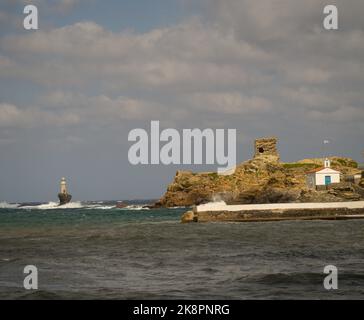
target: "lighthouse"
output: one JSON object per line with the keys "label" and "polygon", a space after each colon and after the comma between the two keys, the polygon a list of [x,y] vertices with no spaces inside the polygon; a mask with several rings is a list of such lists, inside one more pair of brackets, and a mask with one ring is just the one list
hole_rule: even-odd
{"label": "lighthouse", "polygon": [[72,196],[68,193],[67,188],[66,178],[65,180],[64,176],[61,180],[60,185],[60,192],[58,195],[59,201],[60,201],[59,205],[62,205],[70,202],[72,198]]}
{"label": "lighthouse", "polygon": [[67,194],[67,186],[65,178],[64,177],[61,179],[60,188],[60,193],[65,194]]}

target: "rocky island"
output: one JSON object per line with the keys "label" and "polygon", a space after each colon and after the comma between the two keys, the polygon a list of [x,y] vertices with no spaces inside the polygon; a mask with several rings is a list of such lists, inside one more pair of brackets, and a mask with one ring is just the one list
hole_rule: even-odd
{"label": "rocky island", "polygon": [[362,173],[358,168],[358,164],[352,159],[344,157],[329,157],[330,165],[336,171],[340,173],[341,179],[340,183],[335,183],[319,188],[309,188],[307,181],[307,173],[320,170],[323,166],[323,158],[305,159],[291,163],[281,162],[277,147],[277,140],[274,136],[255,140],[253,158],[238,165],[234,173],[230,175],[219,175],[215,172],[203,173],[195,173],[188,171],[177,171],[174,181],[169,185],[165,194],[154,206],[159,207],[190,206],[199,205],[214,201],[224,201],[227,205],[246,204],[292,203],[313,203],[359,201],[364,199],[364,181]]}

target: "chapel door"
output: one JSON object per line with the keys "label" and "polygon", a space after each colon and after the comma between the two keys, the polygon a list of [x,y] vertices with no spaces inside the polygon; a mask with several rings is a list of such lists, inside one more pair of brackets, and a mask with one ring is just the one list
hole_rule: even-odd
{"label": "chapel door", "polygon": [[331,183],[331,176],[325,176],[325,185],[330,185]]}

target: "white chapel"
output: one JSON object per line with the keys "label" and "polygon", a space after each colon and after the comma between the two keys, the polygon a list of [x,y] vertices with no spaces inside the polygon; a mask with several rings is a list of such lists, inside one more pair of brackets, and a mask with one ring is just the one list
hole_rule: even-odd
{"label": "white chapel", "polygon": [[331,164],[329,159],[327,157],[324,162],[324,167],[319,168],[308,172],[306,174],[306,181],[309,188],[315,189],[319,186],[326,186],[337,183],[340,183],[341,177],[341,172],[338,171],[331,168]]}

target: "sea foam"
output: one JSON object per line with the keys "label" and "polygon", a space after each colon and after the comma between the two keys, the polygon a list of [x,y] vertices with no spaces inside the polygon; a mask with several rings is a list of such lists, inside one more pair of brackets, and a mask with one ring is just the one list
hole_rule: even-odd
{"label": "sea foam", "polygon": [[0,208],[3,209],[14,209],[19,207],[19,204],[14,204],[6,202],[0,202]]}
{"label": "sea foam", "polygon": [[24,209],[33,209],[42,210],[61,209],[79,209],[85,207],[80,203],[82,202],[71,202],[63,205],[59,205],[59,203],[55,202],[49,202],[49,203],[37,205],[27,206],[23,206],[19,208]]}

